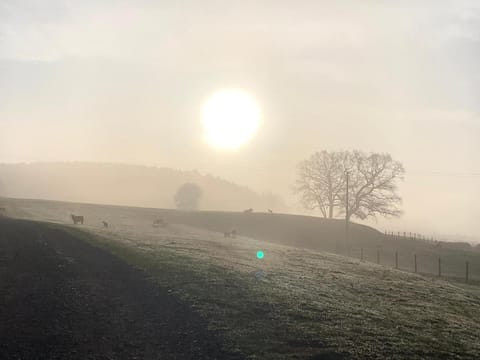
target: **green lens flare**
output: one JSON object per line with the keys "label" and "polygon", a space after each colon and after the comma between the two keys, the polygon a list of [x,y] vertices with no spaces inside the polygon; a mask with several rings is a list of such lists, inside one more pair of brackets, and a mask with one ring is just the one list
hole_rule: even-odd
{"label": "green lens flare", "polygon": [[262,251],[257,251],[257,255],[256,253],[258,259],[260,259],[264,258],[264,252]]}

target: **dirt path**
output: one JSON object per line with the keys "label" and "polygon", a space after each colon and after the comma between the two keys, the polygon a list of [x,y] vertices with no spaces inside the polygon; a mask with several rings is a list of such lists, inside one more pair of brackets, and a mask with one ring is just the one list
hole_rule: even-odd
{"label": "dirt path", "polygon": [[193,312],[188,306],[169,294],[168,290],[159,288],[147,279],[143,273],[133,269],[110,254],[89,245],[60,230],[50,228],[38,223],[0,218],[0,359],[223,359],[237,359],[241,356],[225,353],[221,348],[221,339],[207,330],[207,324]]}

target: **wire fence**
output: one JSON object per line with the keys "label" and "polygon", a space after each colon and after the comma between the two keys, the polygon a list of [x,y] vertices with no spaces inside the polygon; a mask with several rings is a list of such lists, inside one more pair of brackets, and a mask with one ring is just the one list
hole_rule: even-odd
{"label": "wire fence", "polygon": [[350,256],[358,259],[363,262],[369,262],[409,272],[449,279],[480,285],[480,254],[471,254],[459,253],[455,251],[444,251],[444,253],[433,251],[426,249],[397,249],[390,247],[379,246],[375,247],[355,247],[350,249]]}

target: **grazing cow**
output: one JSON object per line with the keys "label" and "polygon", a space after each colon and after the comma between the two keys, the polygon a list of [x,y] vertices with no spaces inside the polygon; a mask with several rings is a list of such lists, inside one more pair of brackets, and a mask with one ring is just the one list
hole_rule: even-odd
{"label": "grazing cow", "polygon": [[270,213],[273,213],[272,209],[268,209],[269,214]]}
{"label": "grazing cow", "polygon": [[104,227],[104,228],[108,228],[108,222],[104,221],[102,221],[102,223]]}
{"label": "grazing cow", "polygon": [[253,209],[251,208],[244,210],[244,213],[252,213],[253,211]]}
{"label": "grazing cow", "polygon": [[166,226],[166,222],[163,219],[159,218],[161,219],[157,219],[153,221],[153,227],[157,228],[160,227],[164,227]]}
{"label": "grazing cow", "polygon": [[73,222],[75,225],[79,223],[83,225],[84,223],[84,216],[79,216],[72,214],[71,213],[71,217],[73,221]]}

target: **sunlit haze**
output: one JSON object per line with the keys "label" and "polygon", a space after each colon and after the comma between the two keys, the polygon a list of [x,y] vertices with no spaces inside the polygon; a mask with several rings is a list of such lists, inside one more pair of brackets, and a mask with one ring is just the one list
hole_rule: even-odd
{"label": "sunlit haze", "polygon": [[[398,190],[403,199],[404,215],[398,219],[369,222],[381,229],[416,231],[431,235],[461,234],[476,238],[480,232],[480,87],[480,15],[479,2],[466,0],[393,2],[261,1],[224,2],[214,1],[48,1],[0,1],[0,159],[1,163],[68,161],[112,162],[174,168],[211,174],[260,192],[281,195],[291,213],[305,213],[292,191],[298,163],[318,150],[356,150],[386,152],[404,164],[407,173]],[[242,89],[249,102],[227,96],[221,89]]]}
{"label": "sunlit haze", "polygon": [[224,360],[359,359],[480,359],[480,0],[47,0],[0,0],[0,359],[220,359]]}

